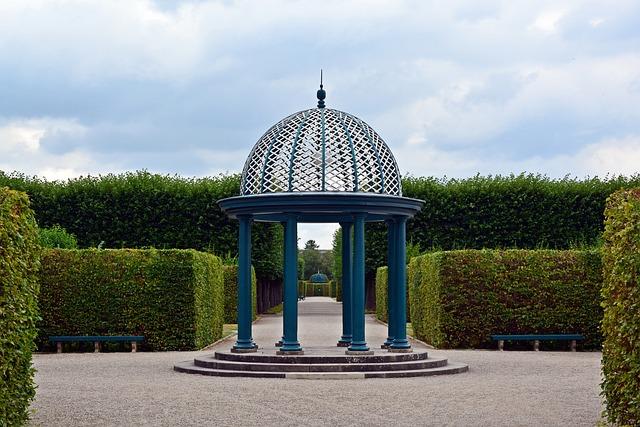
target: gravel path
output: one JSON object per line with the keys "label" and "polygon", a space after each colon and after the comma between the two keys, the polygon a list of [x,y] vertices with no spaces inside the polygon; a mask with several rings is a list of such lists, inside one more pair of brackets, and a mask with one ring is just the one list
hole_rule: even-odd
{"label": "gravel path", "polygon": [[[167,426],[226,425],[414,425],[455,426],[494,425],[593,426],[598,421],[601,408],[599,390],[601,353],[591,352],[542,352],[453,351],[431,350],[430,354],[469,364],[470,372],[456,375],[399,379],[325,380],[321,381],[206,377],[176,373],[172,369],[174,363],[212,352],[42,354],[35,355],[37,393],[32,424],[52,426],[105,425],[162,425]],[[303,346],[325,345],[336,341],[341,331],[340,305],[326,298],[309,298],[300,304],[300,339]],[[270,345],[281,335],[282,317],[267,315],[254,324],[254,336],[259,344]],[[384,326],[369,318],[367,322],[367,338],[372,348],[379,347],[387,332]],[[230,347],[232,340],[218,344],[223,348]]]}

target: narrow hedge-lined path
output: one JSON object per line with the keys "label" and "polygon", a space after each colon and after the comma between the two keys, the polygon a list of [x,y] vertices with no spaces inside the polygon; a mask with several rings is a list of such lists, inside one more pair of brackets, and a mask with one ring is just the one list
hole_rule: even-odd
{"label": "narrow hedge-lined path", "polygon": [[[210,377],[177,373],[172,370],[174,364],[210,352],[42,354],[35,355],[37,391],[33,424],[52,426],[83,425],[248,425],[408,425],[558,425],[592,426],[598,421],[601,408],[599,390],[601,353],[591,352],[441,351],[431,350],[431,355],[469,364],[470,372],[457,375],[395,379],[335,380],[295,380]],[[304,346],[333,344],[341,332],[340,304],[326,298],[310,297],[300,303],[300,340]],[[254,336],[259,343],[272,345],[281,333],[282,316],[264,316],[254,324]],[[367,317],[367,338],[372,348],[385,339],[386,327]],[[228,348],[233,340],[228,340],[215,347]]]}

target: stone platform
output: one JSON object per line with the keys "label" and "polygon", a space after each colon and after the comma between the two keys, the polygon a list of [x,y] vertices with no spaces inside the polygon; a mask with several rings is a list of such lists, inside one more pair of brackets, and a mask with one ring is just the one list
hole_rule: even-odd
{"label": "stone platform", "polygon": [[213,376],[237,377],[308,379],[346,379],[410,377],[452,374],[465,372],[469,369],[466,364],[451,363],[445,358],[429,358],[427,351],[419,350],[409,353],[390,353],[384,350],[375,351],[373,355],[345,355],[344,348],[330,347],[304,347],[305,355],[282,356],[276,354],[277,348],[260,348],[256,353],[232,353],[228,351],[217,351],[212,355],[197,357],[192,361],[181,362],[174,366],[174,370],[180,372]]}

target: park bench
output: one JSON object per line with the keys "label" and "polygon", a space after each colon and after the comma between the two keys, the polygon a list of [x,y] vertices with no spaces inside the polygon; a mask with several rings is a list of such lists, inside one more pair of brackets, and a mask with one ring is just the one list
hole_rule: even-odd
{"label": "park bench", "polygon": [[528,335],[491,335],[491,341],[498,341],[498,349],[502,351],[504,347],[504,341],[533,341],[534,345],[534,351],[539,351],[539,345],[540,341],[570,341],[570,345],[571,351],[576,351],[576,342],[584,340],[584,336],[579,334],[532,334]]}
{"label": "park bench", "polygon": [[94,352],[100,352],[100,342],[131,342],[131,352],[137,352],[137,343],[144,341],[144,336],[49,336],[49,342],[56,342],[57,353],[62,353],[62,342],[94,342]]}

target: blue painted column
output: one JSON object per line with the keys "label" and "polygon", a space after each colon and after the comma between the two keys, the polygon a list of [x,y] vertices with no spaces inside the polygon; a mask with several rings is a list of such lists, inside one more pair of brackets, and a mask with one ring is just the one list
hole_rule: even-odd
{"label": "blue painted column", "polygon": [[257,347],[252,338],[252,313],[251,270],[251,230],[252,220],[251,216],[246,215],[238,216],[239,222],[239,246],[238,269],[238,294],[237,311],[238,333],[236,342],[231,351],[234,352],[251,352],[256,351]]}
{"label": "blue painted column", "polygon": [[387,338],[381,347],[384,348],[388,348],[393,343],[395,326],[395,306],[396,278],[395,274],[396,266],[396,252],[395,247],[396,243],[395,230],[396,232],[394,220],[387,220],[387,243],[388,247],[387,262],[387,312],[388,334]]}
{"label": "blue painted column", "polygon": [[352,336],[352,299],[351,295],[352,291],[352,238],[351,233],[353,224],[349,222],[340,223],[342,231],[342,243],[341,247],[342,251],[342,327],[343,331],[337,345],[340,347],[347,347],[351,344]]}
{"label": "blue painted column", "polygon": [[298,255],[297,242],[297,220],[294,214],[290,214],[285,223],[285,246],[284,269],[284,298],[283,305],[284,327],[283,342],[277,354],[302,354],[302,348],[297,338],[297,331],[298,327],[297,318],[298,313],[297,268],[297,259]]}
{"label": "blue painted column", "polygon": [[352,283],[352,341],[347,351],[348,354],[359,353],[371,353],[365,339],[365,234],[364,227],[365,213],[355,213],[354,234],[353,276]]}
{"label": "blue painted column", "polygon": [[389,348],[390,351],[403,352],[411,352],[411,346],[406,336],[406,318],[407,320],[406,305],[407,275],[406,270],[406,227],[407,217],[397,217],[395,223],[395,247],[396,251],[395,264],[395,273],[396,281],[395,286],[396,290],[395,297],[395,323],[394,338],[393,342]]}

